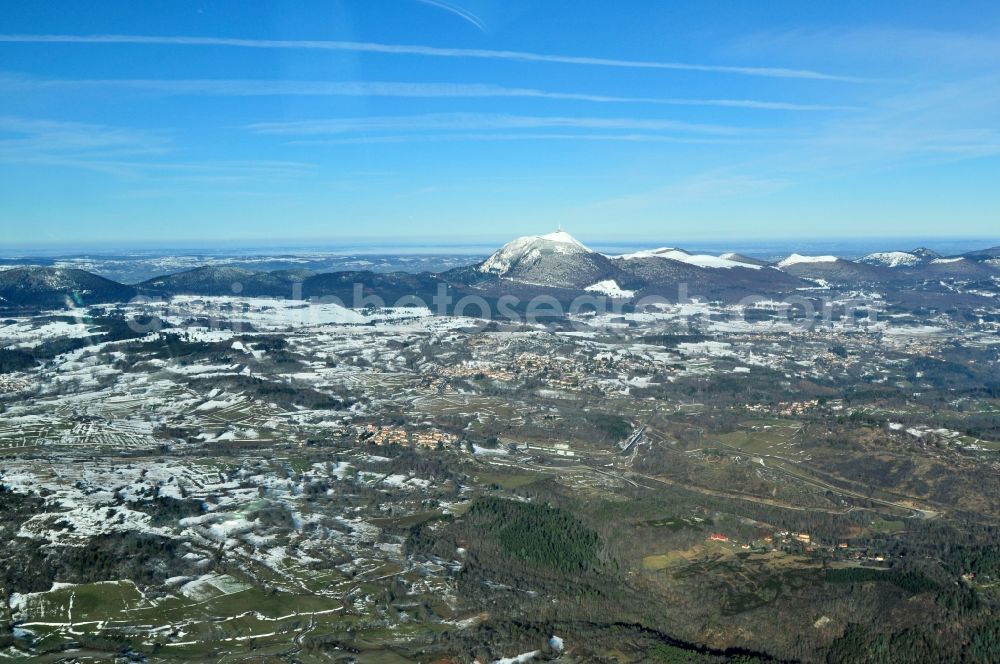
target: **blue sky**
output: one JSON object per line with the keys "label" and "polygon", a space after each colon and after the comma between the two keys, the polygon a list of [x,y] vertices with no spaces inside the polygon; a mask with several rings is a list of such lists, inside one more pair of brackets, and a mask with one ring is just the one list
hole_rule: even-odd
{"label": "blue sky", "polygon": [[730,238],[1000,236],[1000,7],[994,2],[602,2],[545,0],[325,0],[318,2],[3,2],[0,13],[0,245],[144,243],[159,241],[340,241],[376,238],[464,242],[548,231],[560,224],[582,239],[677,243]]}

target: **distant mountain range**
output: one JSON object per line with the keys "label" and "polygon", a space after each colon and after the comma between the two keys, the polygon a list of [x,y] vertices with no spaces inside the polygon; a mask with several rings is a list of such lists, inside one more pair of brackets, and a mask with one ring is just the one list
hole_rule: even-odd
{"label": "distant mountain range", "polygon": [[137,288],[116,282],[83,270],[46,267],[16,267],[0,271],[0,307],[7,308],[33,307],[40,308],[69,308],[86,304],[105,302],[125,302],[139,294]]}
{"label": "distant mountain range", "polygon": [[626,300],[651,295],[675,298],[682,283],[688,295],[727,301],[752,294],[772,296],[825,286],[846,287],[868,284],[906,285],[944,279],[977,281],[1000,277],[1000,246],[945,258],[926,248],[874,253],[854,261],[831,255],[811,256],[793,254],[773,264],[733,253],[719,255],[697,254],[668,247],[612,256],[593,251],[563,230],[544,235],[520,237],[506,244],[482,262],[437,273],[349,271],[316,273],[305,269],[261,271],[229,266],[207,266],[154,278],[135,285],[122,284],[80,269],[23,266],[0,271],[0,308],[55,308],[127,301],[137,295],[158,296],[179,295],[273,297],[336,297],[350,305],[360,289],[362,295],[377,296],[390,305],[405,296],[416,296],[427,302],[444,286],[461,294],[476,294],[489,299],[509,294],[523,298],[542,293],[565,299],[587,292]]}
{"label": "distant mountain range", "polygon": [[871,254],[855,262],[835,256],[808,256],[793,254],[774,264],[732,253],[719,255],[695,254],[676,248],[661,248],[614,256],[593,252],[563,230],[552,234],[519,238],[502,247],[473,270],[504,282],[589,291],[598,283],[613,283],[619,291],[633,292],[636,296],[675,292],[678,284],[686,283],[689,292],[711,297],[748,292],[765,294],[815,286],[816,282],[834,285],[856,285],[860,283],[902,283],[943,277],[977,279],[1000,276],[1000,262],[993,258],[1000,250],[996,248],[953,257],[942,257],[929,249]]}
{"label": "distant mountain range", "polygon": [[138,284],[137,288],[143,292],[169,294],[226,295],[264,296],[280,294],[287,295],[291,293],[292,285],[297,282],[301,283],[316,274],[308,270],[281,270],[265,272],[230,266],[205,266],[190,270],[154,278]]}

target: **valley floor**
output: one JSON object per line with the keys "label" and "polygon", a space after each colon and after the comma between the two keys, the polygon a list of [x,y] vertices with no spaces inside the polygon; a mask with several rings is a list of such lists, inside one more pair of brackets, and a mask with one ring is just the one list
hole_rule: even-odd
{"label": "valley floor", "polygon": [[548,326],[491,324],[412,309],[355,310],[266,299],[176,297],[159,330],[128,333],[121,323],[163,313],[142,303],[17,317],[0,322],[0,347],[32,356],[37,363],[0,373],[0,660],[45,661],[533,662],[996,661],[1000,648],[997,584],[1000,579],[1000,397],[997,310],[965,315],[888,307],[870,326],[837,320],[809,329],[762,309],[750,320],[724,305],[691,303],[618,316],[585,316]]}

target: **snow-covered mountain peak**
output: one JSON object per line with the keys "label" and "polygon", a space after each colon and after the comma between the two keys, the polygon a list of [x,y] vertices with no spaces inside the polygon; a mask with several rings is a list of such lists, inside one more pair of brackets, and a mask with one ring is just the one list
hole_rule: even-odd
{"label": "snow-covered mountain peak", "polygon": [[919,264],[923,261],[921,257],[913,253],[897,251],[891,251],[889,252],[878,252],[867,255],[860,259],[860,262],[872,265],[879,265],[892,268],[903,267],[911,267]]}
{"label": "snow-covered mountain peak", "polygon": [[760,265],[729,259],[724,256],[717,256],[706,254],[692,254],[681,249],[665,247],[649,250],[642,250],[628,254],[624,254],[616,257],[625,261],[649,258],[661,258],[705,268],[730,268],[737,267],[753,269],[759,269]]}
{"label": "snow-covered mountain peak", "polygon": [[797,264],[822,263],[833,263],[841,260],[836,256],[831,255],[811,256],[802,255],[794,253],[781,261],[776,265],[781,268]]}
{"label": "snow-covered mountain peak", "polygon": [[560,229],[552,233],[520,237],[504,245],[476,268],[479,272],[494,275],[513,282],[556,288],[573,288],[582,289],[589,285],[616,277],[618,270],[607,257],[591,250],[565,231]]}
{"label": "snow-covered mountain peak", "polygon": [[520,237],[506,244],[493,254],[478,267],[481,272],[492,273],[503,275],[510,271],[514,266],[527,262],[534,262],[545,255],[558,254],[587,254],[592,253],[588,248],[568,233],[560,229],[549,234]]}
{"label": "snow-covered mountain peak", "polygon": [[589,251],[589,249],[566,231],[559,229],[559,230],[543,235],[537,236],[538,239],[558,243],[574,245],[585,250]]}

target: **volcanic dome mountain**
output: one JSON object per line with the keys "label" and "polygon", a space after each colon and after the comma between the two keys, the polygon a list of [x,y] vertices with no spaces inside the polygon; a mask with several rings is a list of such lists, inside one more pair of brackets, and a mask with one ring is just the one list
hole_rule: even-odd
{"label": "volcanic dome mountain", "polygon": [[583,289],[595,283],[616,277],[618,271],[607,257],[589,249],[565,231],[559,230],[545,235],[520,237],[506,244],[488,258],[477,267],[479,272],[521,283],[558,288]]}
{"label": "volcanic dome mountain", "polygon": [[888,252],[878,252],[867,255],[857,260],[860,263],[864,263],[870,265],[892,268],[907,268],[917,266],[932,259],[912,252],[894,251]]}
{"label": "volcanic dome mountain", "polygon": [[[592,250],[562,229],[546,235],[521,237],[503,246],[475,268],[475,273],[518,285],[560,289],[596,291],[618,296],[624,293],[657,294],[676,294],[677,287],[682,284],[701,295],[712,296],[735,291],[758,290],[772,292],[790,289],[804,285],[798,278],[784,273],[759,261],[734,254],[723,256],[690,253],[684,250],[670,247],[642,251],[610,257]],[[471,274],[455,271],[454,276],[463,276],[468,284]]]}

